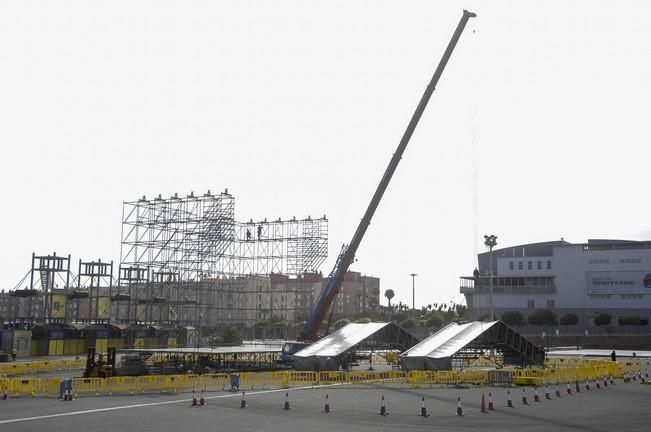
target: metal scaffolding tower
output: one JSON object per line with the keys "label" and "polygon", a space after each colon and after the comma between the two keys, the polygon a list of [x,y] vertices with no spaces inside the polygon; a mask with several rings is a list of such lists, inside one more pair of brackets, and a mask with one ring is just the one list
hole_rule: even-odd
{"label": "metal scaffolding tower", "polygon": [[[287,220],[239,222],[235,220],[235,199],[227,190],[215,196],[209,192],[198,197],[191,193],[185,197],[173,196],[167,199],[160,196],[152,200],[143,199],[124,203],[121,257],[121,269],[143,268],[156,274],[171,275],[183,282],[217,278],[226,276],[265,275],[276,273],[295,275],[318,269],[327,256],[327,218],[298,220],[294,218]],[[129,278],[124,279],[120,271],[120,285],[131,285]]]}

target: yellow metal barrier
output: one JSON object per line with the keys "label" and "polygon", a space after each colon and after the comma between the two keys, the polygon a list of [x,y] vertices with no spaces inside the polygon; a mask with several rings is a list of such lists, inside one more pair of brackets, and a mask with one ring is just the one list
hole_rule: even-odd
{"label": "yellow metal barrier", "polygon": [[165,388],[166,381],[166,377],[163,375],[150,375],[146,376],[141,376],[137,377],[137,391],[142,394],[148,391],[158,391],[163,392]]}
{"label": "yellow metal barrier", "polygon": [[32,373],[52,372],[64,370],[70,370],[83,369],[85,366],[85,360],[81,359],[64,359],[62,360],[51,360],[27,362],[19,362],[0,364],[0,375],[20,375]]}
{"label": "yellow metal barrier", "polygon": [[40,383],[41,385],[40,379],[36,378],[20,378],[10,380],[9,391],[13,397],[18,396],[26,395],[34,397],[40,392],[41,388]]}
{"label": "yellow metal barrier", "polygon": [[82,394],[93,394],[97,396],[105,390],[105,379],[101,378],[73,378],[72,381],[72,388],[75,396]]}
{"label": "yellow metal barrier", "polygon": [[[501,381],[518,385],[536,385],[590,381],[621,377],[623,371],[630,373],[639,373],[640,365],[638,361],[617,363],[605,360],[566,359],[547,362],[547,368],[486,370],[476,369],[467,369],[459,372],[453,371],[334,371],[314,372],[310,371],[246,372],[238,374],[241,389],[287,388],[318,384],[384,385],[389,383],[417,387],[422,386],[462,384],[486,385],[496,380],[495,376],[489,380],[490,373],[508,376]],[[197,375],[193,374],[156,376],[96,378],[73,378],[73,388],[75,395],[94,395],[119,393],[172,392],[195,389],[218,390],[230,389],[231,374],[217,374]],[[49,396],[58,395],[61,378],[29,378],[0,376],[0,393],[6,386],[11,396]],[[53,362],[46,361],[12,365],[14,370],[24,369],[39,370],[51,368]],[[57,364],[64,367],[74,367],[77,363],[70,362]]]}
{"label": "yellow metal barrier", "polygon": [[230,374],[221,373],[221,374],[202,375],[202,383],[205,388],[210,391],[215,390],[225,390],[230,388]]}
{"label": "yellow metal barrier", "polygon": [[134,377],[128,376],[122,377],[118,376],[116,377],[105,378],[105,383],[104,383],[106,392],[110,395],[117,393],[127,393],[131,395],[137,392],[138,386],[138,377]]}
{"label": "yellow metal barrier", "polygon": [[61,378],[41,378],[41,394],[46,397],[55,396],[59,396],[59,391],[60,383],[64,380]]}

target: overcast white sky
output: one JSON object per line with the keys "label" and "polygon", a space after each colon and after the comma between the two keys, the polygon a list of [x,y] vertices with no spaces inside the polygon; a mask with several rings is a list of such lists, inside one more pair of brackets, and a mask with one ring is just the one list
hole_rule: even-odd
{"label": "overcast white sky", "polygon": [[[359,250],[353,270],[380,277],[382,290],[393,288],[398,301],[411,302],[411,273],[416,272],[416,305],[460,299],[458,277],[473,272],[477,243],[483,252],[483,234],[497,234],[499,247],[563,238],[574,243],[591,238],[649,239],[649,102],[651,98],[650,3],[627,1],[320,1],[5,1],[0,2],[0,125],[2,205],[1,213],[0,289],[11,289],[29,269],[31,252],[71,254],[73,259],[119,260],[122,201],[149,195],[229,190],[236,198],[236,217],[241,220],[327,214],[330,222],[330,256],[322,270],[328,274],[341,244],[349,241],[465,7],[476,12],[451,59]],[[478,214],[473,218],[473,130],[476,136]]]}

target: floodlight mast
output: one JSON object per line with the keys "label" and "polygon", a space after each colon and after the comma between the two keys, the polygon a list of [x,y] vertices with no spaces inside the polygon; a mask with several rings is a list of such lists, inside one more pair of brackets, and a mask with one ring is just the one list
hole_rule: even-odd
{"label": "floodlight mast", "polygon": [[341,286],[345,275],[353,261],[358,247],[361,242],[375,212],[420,119],[458,41],[469,19],[477,16],[475,14],[464,9],[463,14],[449,43],[405,131],[396,151],[393,155],[365,213],[352,238],[351,242],[342,248],[341,252],[322,290],[301,334],[301,340],[315,340],[319,338],[317,333]]}

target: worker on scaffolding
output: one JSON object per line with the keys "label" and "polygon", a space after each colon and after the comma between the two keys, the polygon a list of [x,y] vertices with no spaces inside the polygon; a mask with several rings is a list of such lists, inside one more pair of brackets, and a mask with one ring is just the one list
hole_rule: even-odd
{"label": "worker on scaffolding", "polygon": [[251,240],[251,233],[250,229],[247,228],[246,233],[246,240],[249,241]]}
{"label": "worker on scaffolding", "polygon": [[262,235],[262,225],[258,225],[257,230],[258,239],[260,239]]}

